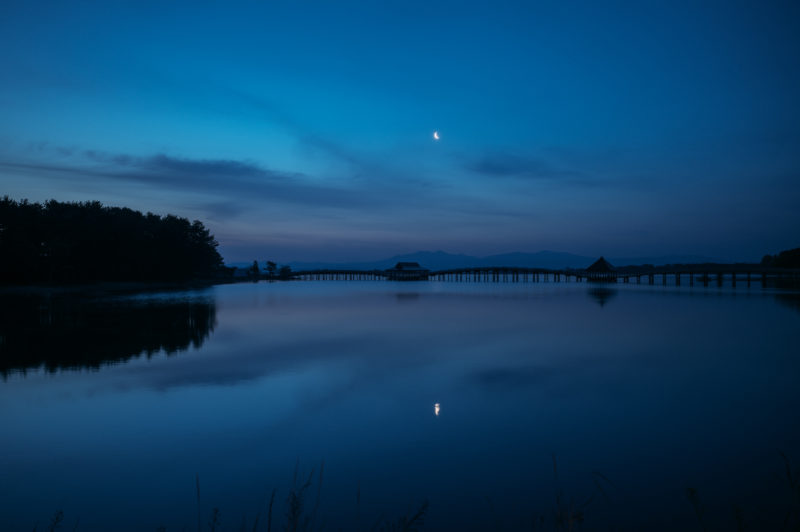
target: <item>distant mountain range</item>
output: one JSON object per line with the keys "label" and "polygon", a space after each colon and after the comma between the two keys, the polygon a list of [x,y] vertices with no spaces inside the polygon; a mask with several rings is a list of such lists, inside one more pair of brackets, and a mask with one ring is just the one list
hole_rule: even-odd
{"label": "distant mountain range", "polygon": [[[533,253],[516,252],[480,257],[458,254],[452,254],[441,251],[421,251],[415,253],[399,255],[381,260],[368,262],[333,263],[325,262],[290,262],[289,266],[295,271],[322,269],[335,269],[382,270],[392,267],[398,262],[418,262],[421,266],[433,270],[441,270],[468,267],[507,266],[512,267],[535,267],[553,269],[573,268],[578,269],[585,268],[592,264],[599,257],[591,257],[562,252],[544,251]],[[668,255],[656,257],[605,257],[613,266],[620,266],[650,264],[656,265],[719,262],[725,263],[726,261],[714,258],[694,255]],[[246,268],[253,264],[244,262],[229,265]],[[259,266],[265,267],[260,261]]]}

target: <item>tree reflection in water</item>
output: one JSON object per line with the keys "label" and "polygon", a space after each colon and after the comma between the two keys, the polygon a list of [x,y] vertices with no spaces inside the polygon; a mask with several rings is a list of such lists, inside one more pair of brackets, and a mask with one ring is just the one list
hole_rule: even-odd
{"label": "tree reflection in water", "polygon": [[44,366],[47,371],[54,372],[63,369],[98,368],[104,365],[124,363],[143,354],[149,358],[163,350],[168,356],[192,347],[199,348],[216,326],[216,310],[214,300],[208,297],[199,297],[184,299],[98,299],[20,295],[4,295],[0,300],[0,372],[3,376]]}

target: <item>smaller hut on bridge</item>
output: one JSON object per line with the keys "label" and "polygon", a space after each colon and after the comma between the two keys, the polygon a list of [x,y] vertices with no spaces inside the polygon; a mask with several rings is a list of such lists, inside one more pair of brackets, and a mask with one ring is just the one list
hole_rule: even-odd
{"label": "smaller hut on bridge", "polygon": [[386,276],[388,280],[398,280],[402,281],[419,280],[427,280],[430,272],[430,270],[423,268],[416,262],[399,262],[394,266],[396,267],[385,270]]}
{"label": "smaller hut on bridge", "polygon": [[586,269],[587,281],[594,282],[616,282],[616,269],[607,261],[602,256]]}

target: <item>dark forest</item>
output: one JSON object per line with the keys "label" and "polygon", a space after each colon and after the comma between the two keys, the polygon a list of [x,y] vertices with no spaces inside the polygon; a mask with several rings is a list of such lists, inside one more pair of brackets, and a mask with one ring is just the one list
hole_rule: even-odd
{"label": "dark forest", "polygon": [[183,281],[214,277],[223,269],[223,260],[217,250],[217,242],[203,223],[171,215],[161,216],[151,213],[144,214],[128,208],[108,207],[96,201],[75,203],[50,200],[43,204],[12,200],[6,196],[0,203],[0,284],[82,283],[104,281],[163,282]]}

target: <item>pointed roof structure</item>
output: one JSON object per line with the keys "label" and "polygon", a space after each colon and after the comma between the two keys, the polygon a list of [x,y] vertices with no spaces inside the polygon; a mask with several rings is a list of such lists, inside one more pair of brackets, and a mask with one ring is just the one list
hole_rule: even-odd
{"label": "pointed roof structure", "polygon": [[593,273],[610,273],[616,270],[612,265],[601,256],[601,257],[585,270],[588,272]]}

